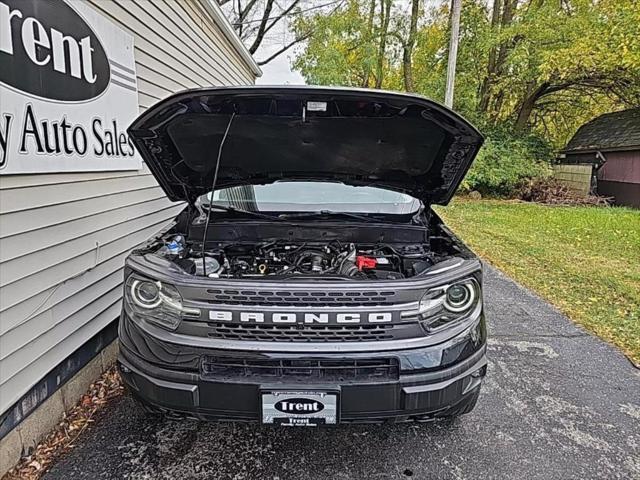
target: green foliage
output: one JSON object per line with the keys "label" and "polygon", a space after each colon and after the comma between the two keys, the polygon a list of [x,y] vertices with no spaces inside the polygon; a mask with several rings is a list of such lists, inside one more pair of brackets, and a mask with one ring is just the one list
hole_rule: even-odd
{"label": "green foliage", "polygon": [[[604,112],[640,105],[640,6],[636,0],[464,0],[463,5],[454,108],[467,117],[491,125],[506,124],[522,133],[537,132],[557,147],[561,147],[582,123]],[[347,0],[342,6],[329,14],[324,13],[299,18],[295,29],[300,32],[313,31],[313,35],[304,48],[299,51],[293,65],[310,84],[372,86],[381,37],[386,35],[383,88],[402,90],[402,50],[410,1],[392,0],[390,29],[382,31],[379,26],[383,0]],[[412,63],[415,88],[417,92],[439,101],[443,100],[449,35],[449,1],[442,0],[434,7],[426,8],[434,2],[423,2]],[[513,10],[511,15],[501,15],[497,22],[492,20],[492,6],[502,8],[509,3]]]}
{"label": "green foliage", "polygon": [[461,191],[469,191],[476,190],[485,195],[510,196],[528,179],[546,176],[550,174],[549,162],[552,158],[550,147],[535,137],[531,136],[522,138],[516,137],[500,131],[496,131],[487,137],[484,145],[472,167],[466,176],[461,186]]}
{"label": "green foliage", "polygon": [[[525,179],[547,175],[552,157],[551,148],[561,148],[583,123],[606,112],[640,105],[640,3],[636,0],[463,0],[460,41],[454,102],[454,109],[473,122],[482,125],[488,141],[464,183],[465,188],[506,196]],[[309,83],[371,87],[378,83],[385,89],[404,90],[402,54],[410,2],[397,0],[348,0],[335,11],[299,18],[296,31],[314,31],[313,35],[293,63]],[[437,101],[444,99],[449,33],[449,1],[442,0],[433,7],[423,0],[411,65],[415,91]],[[392,1],[389,29],[382,29],[383,4]],[[373,80],[382,63],[384,72],[379,82]],[[494,17],[493,9],[497,4],[499,15]],[[381,50],[381,37],[387,42]]]}
{"label": "green foliage", "polygon": [[[309,31],[313,32],[304,49],[293,62],[293,67],[301,72],[308,84],[352,86],[360,87],[373,85],[378,45],[380,38],[380,26],[371,12],[372,0],[347,0],[342,8],[328,15],[323,12],[309,17],[300,16],[293,24],[294,31],[299,35]],[[384,59],[384,71],[394,71],[388,64],[388,60]],[[373,6],[379,5],[373,0]],[[390,88],[385,83],[383,87]]]}
{"label": "green foliage", "polygon": [[[485,47],[496,48],[504,57],[488,92],[491,100],[485,111],[486,116],[501,121],[515,122],[517,128],[536,131],[543,134],[558,146],[564,144],[580,125],[585,121],[604,112],[640,104],[640,42],[640,6],[636,0],[569,0],[565,2],[539,0],[519,3],[511,23],[490,28],[490,37],[485,39]],[[519,115],[527,112],[526,101],[532,101],[532,111],[520,120]]]}
{"label": "green foliage", "polygon": [[308,41],[304,53],[298,56],[293,63],[293,67],[301,72],[309,84],[330,85],[359,86],[367,71],[371,71],[374,60],[374,49],[366,29],[367,25],[364,9],[364,5],[357,1],[349,1],[344,8],[330,15],[318,14],[309,18],[301,17],[295,22],[294,27],[296,31],[302,32],[313,30],[313,34]]}

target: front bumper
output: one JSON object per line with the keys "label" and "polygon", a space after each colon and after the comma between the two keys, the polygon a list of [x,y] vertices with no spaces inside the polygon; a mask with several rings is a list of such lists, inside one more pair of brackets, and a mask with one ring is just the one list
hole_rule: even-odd
{"label": "front bumper", "polygon": [[[486,329],[483,317],[463,333],[443,343],[427,347],[387,351],[376,351],[352,353],[302,353],[223,351],[181,345],[180,349],[152,337],[123,314],[121,319],[119,364],[123,378],[133,395],[156,409],[207,420],[260,421],[260,390],[327,390],[340,392],[340,423],[427,420],[463,413],[475,402],[486,370]],[[285,362],[362,362],[389,359],[397,368],[394,375],[377,378],[356,375],[343,379],[310,378],[305,376],[306,370],[299,375],[238,375],[227,372],[218,374],[203,369],[203,358],[237,358],[245,364],[254,361]]]}

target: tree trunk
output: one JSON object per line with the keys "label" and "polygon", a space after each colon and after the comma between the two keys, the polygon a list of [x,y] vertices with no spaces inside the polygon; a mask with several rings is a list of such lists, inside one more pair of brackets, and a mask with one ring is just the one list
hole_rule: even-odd
{"label": "tree trunk", "polygon": [[[516,44],[518,40],[516,38],[504,41],[492,48],[490,52],[487,76],[481,90],[481,99],[479,103],[480,112],[489,113],[492,118],[496,118],[499,114],[500,106],[496,104],[495,99],[500,98],[505,96],[500,92],[494,93],[492,88],[495,84],[505,73],[505,65],[509,54]],[[512,22],[517,8],[518,0],[494,0],[494,9],[492,15],[492,28],[498,33],[504,28],[509,26]],[[494,104],[492,110],[492,99]]]}
{"label": "tree trunk", "polygon": [[410,21],[410,26],[408,38],[403,47],[403,69],[405,89],[407,92],[411,92],[415,91],[415,88],[412,69],[412,58],[413,50],[416,42],[418,15],[419,17],[420,0],[412,0],[412,5]]}
{"label": "tree trunk", "polygon": [[[370,3],[367,21],[367,36],[366,43],[372,42],[373,38],[373,28],[374,24],[375,10],[376,0],[370,0]],[[368,61],[366,64],[361,86],[368,89],[371,75],[371,66]]]}
{"label": "tree trunk", "polygon": [[[504,0],[501,22],[501,27],[503,28],[511,25],[517,5],[517,0]],[[502,69],[506,60],[506,57],[516,44],[512,39],[506,42],[502,42],[499,46],[498,55],[496,62],[497,72],[498,74],[502,73]]]}
{"label": "tree trunk", "polygon": [[[482,83],[480,91],[480,99],[478,107],[480,112],[486,113],[490,101],[491,87],[493,82],[493,78],[495,74],[497,53],[497,45],[490,49],[488,61],[487,74]],[[501,0],[493,0],[491,26],[493,31],[497,31],[499,27],[501,12]]]}
{"label": "tree trunk", "polygon": [[383,71],[386,49],[389,22],[390,20],[390,12],[392,0],[380,0],[381,8],[380,28],[379,37],[379,46],[377,58],[375,88],[380,89],[382,86],[384,74]]}
{"label": "tree trunk", "polygon": [[527,90],[530,92],[525,98],[521,104],[518,113],[515,125],[516,131],[524,131],[528,129],[528,123],[537,101],[546,94],[551,92],[550,84],[546,82],[537,87],[533,86]]}

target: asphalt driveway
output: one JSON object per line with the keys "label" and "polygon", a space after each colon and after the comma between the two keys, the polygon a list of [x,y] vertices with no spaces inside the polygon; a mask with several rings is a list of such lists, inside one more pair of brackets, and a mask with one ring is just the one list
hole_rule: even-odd
{"label": "asphalt driveway", "polygon": [[45,479],[280,479],[375,479],[398,478],[439,479],[487,478],[544,479],[640,479],[640,374],[618,350],[578,328],[548,304],[494,270],[487,268],[485,285],[490,334],[488,376],[476,411],[451,423],[415,425],[342,427],[335,429],[271,429],[253,425],[207,424],[192,421],[148,420],[128,397],[117,401],[101,417],[76,448],[50,471]]}

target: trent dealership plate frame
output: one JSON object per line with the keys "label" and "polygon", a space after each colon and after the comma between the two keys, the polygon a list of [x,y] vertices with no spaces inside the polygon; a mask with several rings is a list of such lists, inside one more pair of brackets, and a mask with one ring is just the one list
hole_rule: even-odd
{"label": "trent dealership plate frame", "polygon": [[[341,399],[340,390],[335,388],[301,388],[298,386],[290,387],[262,387],[259,391],[260,415],[260,423],[263,425],[278,426],[291,426],[320,427],[325,426],[330,427],[334,427],[338,425],[340,421],[340,403]],[[284,419],[296,417],[290,417],[283,413],[281,417],[274,417],[273,422],[266,422],[264,409],[265,395],[283,395],[284,398],[308,398],[309,395],[323,395],[335,397],[335,423],[318,423],[293,425],[285,423],[277,422],[276,418]],[[299,414],[297,418],[305,419],[316,418],[323,418],[322,416],[306,414]]]}

